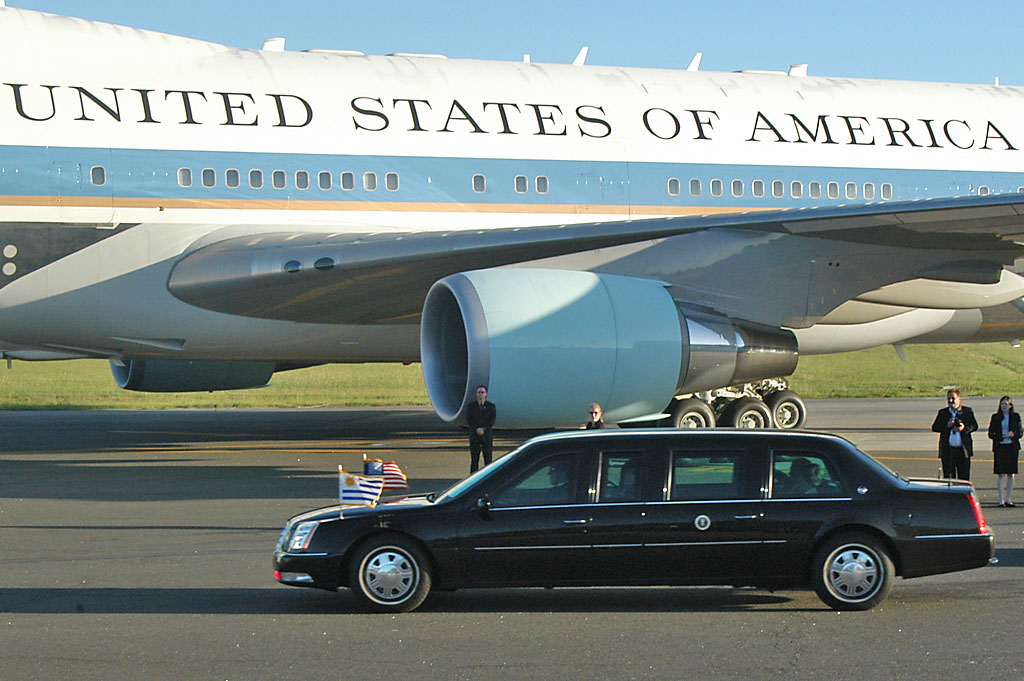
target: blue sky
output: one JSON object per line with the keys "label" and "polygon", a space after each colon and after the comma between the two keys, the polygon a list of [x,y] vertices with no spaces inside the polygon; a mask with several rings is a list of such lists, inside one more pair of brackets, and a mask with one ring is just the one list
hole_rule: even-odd
{"label": "blue sky", "polygon": [[256,49],[267,36],[284,36],[289,49],[328,48],[361,50],[368,53],[415,52],[443,53],[451,57],[519,60],[528,52],[535,61],[570,62],[582,45],[590,45],[588,64],[685,68],[696,51],[704,51],[703,70],[786,69],[792,63],[810,63],[810,75],[817,75],[990,83],[998,76],[1005,85],[1024,85],[1024,44],[1019,35],[1024,22],[1024,2],[1005,0],[978,3],[944,0],[861,0],[847,4],[782,0],[742,1],[570,0],[445,0],[430,2],[407,0],[171,0],[8,0],[8,5],[112,22]]}

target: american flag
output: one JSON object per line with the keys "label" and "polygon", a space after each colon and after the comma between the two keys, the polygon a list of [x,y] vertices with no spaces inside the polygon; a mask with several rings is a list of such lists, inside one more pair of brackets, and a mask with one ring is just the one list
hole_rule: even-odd
{"label": "american flag", "polygon": [[384,478],[377,476],[365,476],[345,472],[339,465],[339,501],[343,504],[374,507],[379,499],[384,486]]}
{"label": "american flag", "polygon": [[389,490],[408,489],[409,487],[406,474],[401,469],[395,461],[384,462],[382,467],[384,479],[384,490]]}
{"label": "american flag", "polygon": [[407,477],[395,461],[384,462],[379,459],[364,459],[364,467],[363,474],[369,476],[383,476],[384,480],[383,490],[393,490],[408,489]]}

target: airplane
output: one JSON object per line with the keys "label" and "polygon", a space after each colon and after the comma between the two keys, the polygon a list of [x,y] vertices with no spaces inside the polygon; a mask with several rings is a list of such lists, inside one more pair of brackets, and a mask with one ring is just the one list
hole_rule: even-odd
{"label": "airplane", "polygon": [[782,421],[763,404],[786,390],[735,399],[713,412],[708,407],[712,391],[790,375],[800,356],[843,352],[888,344],[1013,341],[1024,335],[1024,277],[1018,260],[1024,231],[1024,90],[1015,87],[811,77],[802,66],[783,72],[704,72],[696,58],[686,70],[588,66],[583,53],[573,64],[481,61],[412,54],[372,55],[333,49],[286,51],[279,40],[244,49],[93,21],[4,7],[0,11],[4,73],[0,89],[0,351],[7,360],[109,359],[118,386],[143,391],[217,390],[264,386],[276,371],[324,363],[421,362],[430,400],[441,419],[460,424],[479,384],[487,384],[504,428],[579,425],[584,405],[599,401],[609,422],[669,417],[673,425],[748,424]]}

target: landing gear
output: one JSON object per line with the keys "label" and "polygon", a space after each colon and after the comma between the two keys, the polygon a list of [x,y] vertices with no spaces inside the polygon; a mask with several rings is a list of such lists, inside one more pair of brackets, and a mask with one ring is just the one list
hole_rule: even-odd
{"label": "landing gear", "polygon": [[675,402],[670,413],[670,427],[677,428],[708,428],[715,427],[716,421],[714,412],[708,404],[696,397],[690,397]]}
{"label": "landing gear", "polygon": [[806,405],[798,394],[788,389],[788,383],[780,377],[737,386],[677,397],[667,410],[669,417],[664,423],[671,428],[702,428],[720,426],[740,428],[775,428],[790,430],[803,427],[807,413]]}
{"label": "landing gear", "polygon": [[776,428],[789,430],[803,427],[806,419],[806,406],[798,394],[789,390],[779,390],[768,394],[764,399],[766,405],[771,409],[773,421]]}
{"label": "landing gear", "polygon": [[723,423],[728,426],[742,429],[771,428],[772,424],[771,412],[767,405],[759,398],[751,397],[742,397],[731,402],[723,413]]}

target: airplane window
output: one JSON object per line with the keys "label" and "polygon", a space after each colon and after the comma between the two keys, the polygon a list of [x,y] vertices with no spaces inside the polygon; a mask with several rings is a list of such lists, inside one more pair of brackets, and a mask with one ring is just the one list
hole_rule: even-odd
{"label": "airplane window", "polygon": [[309,188],[310,182],[309,173],[303,169],[295,172],[295,185],[297,189],[304,190]]}
{"label": "airplane window", "polygon": [[794,198],[801,198],[803,194],[803,185],[801,181],[793,181],[791,184],[791,196]]}
{"label": "airplane window", "polygon": [[105,184],[105,168],[101,166],[93,166],[90,173],[92,184],[97,186],[101,186]]}
{"label": "airplane window", "polygon": [[763,197],[765,194],[765,183],[761,180],[754,180],[752,183],[752,192],[755,197]]}
{"label": "airplane window", "polygon": [[520,194],[528,192],[528,180],[526,176],[521,175],[517,175],[514,179],[514,184],[515,192]]}
{"label": "airplane window", "polygon": [[849,199],[857,199],[857,184],[853,182],[848,182],[846,185],[846,197]]}
{"label": "airplane window", "polygon": [[295,273],[301,271],[301,262],[294,260],[290,260],[285,263],[283,267],[286,272],[291,273]]}
{"label": "airplane window", "polygon": [[238,169],[228,169],[225,173],[225,181],[226,185],[230,188],[237,188],[240,183],[240,177]]}
{"label": "airplane window", "polygon": [[827,186],[828,198],[833,199],[839,199],[839,187],[837,182],[829,182]]}
{"label": "airplane window", "polygon": [[710,185],[711,183],[711,191],[712,195],[717,197],[723,195],[723,182],[719,179],[712,179]]}
{"label": "airplane window", "polygon": [[486,189],[486,180],[484,175],[477,174],[473,176],[472,180],[474,192],[483,193]]}
{"label": "airplane window", "polygon": [[192,172],[190,168],[183,168],[178,168],[178,184],[182,187],[191,187],[192,183]]}
{"label": "airplane window", "polygon": [[774,198],[780,198],[784,196],[784,185],[782,181],[777,180],[772,182],[772,194]]}
{"label": "airplane window", "polygon": [[263,174],[261,170],[257,169],[254,169],[249,171],[249,181],[250,187],[257,189],[262,188],[263,184]]}
{"label": "airplane window", "polygon": [[816,199],[821,197],[821,184],[815,181],[811,181],[808,186],[809,190],[809,196]]}
{"label": "airplane window", "polygon": [[690,194],[693,196],[700,196],[702,190],[701,183],[701,179],[691,179],[689,184],[690,190]]}
{"label": "airplane window", "polygon": [[670,178],[667,184],[667,188],[669,195],[674,196],[678,196],[680,193],[680,182],[678,178]]}
{"label": "airplane window", "polygon": [[354,173],[349,171],[341,173],[341,185],[343,190],[354,190]]}
{"label": "airplane window", "polygon": [[731,189],[733,197],[742,197],[744,193],[744,184],[742,180],[736,179],[732,181]]}
{"label": "airplane window", "polygon": [[982,196],[988,195],[990,193],[990,189],[988,186],[982,185],[978,187],[978,194]]}
{"label": "airplane window", "polygon": [[388,191],[397,191],[399,188],[399,178],[398,173],[390,172],[385,175],[385,186]]}
{"label": "airplane window", "polygon": [[549,189],[549,180],[547,176],[540,175],[536,177],[536,189],[537,193],[544,194],[548,193]]}
{"label": "airplane window", "polygon": [[875,197],[875,187],[873,183],[869,182],[864,184],[863,189],[863,195],[864,199],[869,200],[873,200]]}
{"label": "airplane window", "polygon": [[334,259],[329,257],[321,257],[314,262],[314,268],[318,270],[325,271],[333,269],[335,265]]}
{"label": "airplane window", "polygon": [[284,189],[286,186],[286,173],[282,170],[275,170],[272,174],[272,183],[274,188],[279,189]]}
{"label": "airplane window", "polygon": [[201,178],[203,186],[210,188],[216,186],[216,174],[215,170],[208,168],[202,170]]}
{"label": "airplane window", "polygon": [[377,188],[377,177],[375,172],[371,172],[364,173],[363,181],[364,189],[368,191],[375,191]]}
{"label": "airplane window", "polygon": [[327,190],[331,189],[332,185],[332,173],[325,171],[320,171],[318,174],[318,185],[321,190]]}
{"label": "airplane window", "polygon": [[883,200],[891,200],[893,197],[893,189],[891,183],[883,183],[881,186],[881,194]]}

